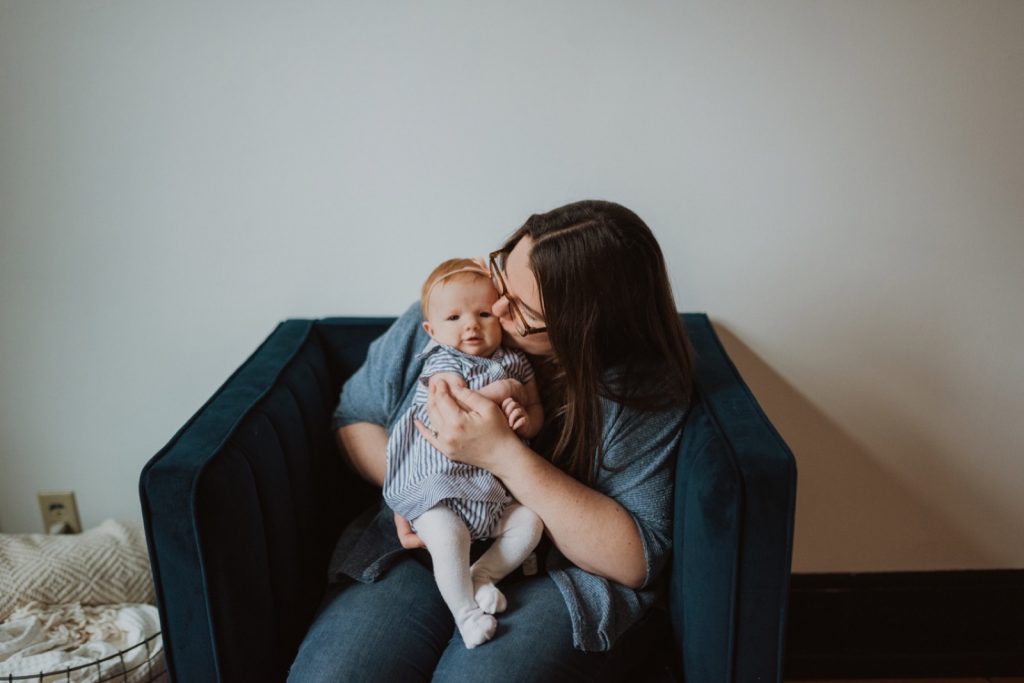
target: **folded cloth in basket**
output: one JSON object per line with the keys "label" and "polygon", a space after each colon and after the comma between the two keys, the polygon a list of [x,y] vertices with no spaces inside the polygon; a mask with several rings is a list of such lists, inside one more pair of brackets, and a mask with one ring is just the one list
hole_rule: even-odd
{"label": "folded cloth in basket", "polygon": [[7,622],[0,623],[0,677],[38,675],[42,681],[50,681],[48,674],[60,675],[54,680],[82,682],[101,680],[117,675],[117,679],[129,682],[149,680],[152,674],[163,670],[162,647],[159,637],[144,645],[146,639],[160,632],[159,617],[155,606],[140,604],[131,604],[84,607],[79,604],[51,606],[32,603],[18,609]]}

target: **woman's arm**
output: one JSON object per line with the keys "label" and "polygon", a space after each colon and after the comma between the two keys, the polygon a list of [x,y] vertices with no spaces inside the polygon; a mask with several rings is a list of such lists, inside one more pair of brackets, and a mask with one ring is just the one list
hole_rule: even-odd
{"label": "woman's arm", "polygon": [[467,389],[439,390],[432,390],[428,408],[432,424],[439,434],[437,439],[424,426],[418,425],[421,433],[441,451],[454,460],[479,466],[494,473],[517,499],[541,518],[552,540],[564,556],[582,569],[633,588],[642,587],[647,575],[647,565],[640,533],[632,515],[615,500],[577,481],[525,446],[508,427],[504,414],[493,402]]}
{"label": "woman's arm", "polygon": [[583,484],[564,472],[517,440],[498,456],[501,460],[492,471],[506,486],[515,498],[541,518],[554,544],[565,557],[584,570],[636,589],[643,585],[648,570],[641,539],[636,523],[628,511],[613,499]]}
{"label": "woman's arm", "polygon": [[343,457],[352,469],[364,479],[379,487],[383,486],[386,472],[386,458],[387,436],[385,428],[379,425],[365,422],[360,422],[341,427],[336,430],[336,438]]}
{"label": "woman's arm", "polygon": [[[383,427],[370,423],[356,423],[336,429],[336,438],[345,459],[352,469],[369,482],[382,487],[386,471],[386,454],[387,434]],[[395,522],[399,540],[402,546],[408,549],[421,548],[426,546],[414,532],[409,521],[395,512]]]}

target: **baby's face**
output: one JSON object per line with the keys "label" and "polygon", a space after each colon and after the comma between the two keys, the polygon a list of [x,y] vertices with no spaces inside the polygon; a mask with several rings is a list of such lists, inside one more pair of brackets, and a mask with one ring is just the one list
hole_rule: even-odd
{"label": "baby's face", "polygon": [[491,309],[497,299],[497,292],[488,278],[474,277],[470,279],[461,278],[442,282],[435,286],[429,297],[427,318],[423,327],[431,337],[440,343],[452,347],[469,355],[489,357],[498,349],[502,339],[502,329],[499,319],[493,314]]}

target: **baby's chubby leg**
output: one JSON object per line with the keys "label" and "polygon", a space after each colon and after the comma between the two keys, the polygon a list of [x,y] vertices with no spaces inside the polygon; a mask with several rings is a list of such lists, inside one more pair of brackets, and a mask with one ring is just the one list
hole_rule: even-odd
{"label": "baby's chubby leg", "polygon": [[426,545],[433,562],[435,580],[442,597],[452,613],[457,626],[467,648],[473,648],[491,639],[496,631],[496,621],[493,616],[484,613],[474,600],[474,589],[469,568],[470,533],[462,519],[441,502],[414,520],[415,530]]}
{"label": "baby's chubby leg", "polygon": [[493,543],[471,568],[471,578],[476,602],[484,612],[491,614],[502,612],[507,606],[506,599],[495,584],[520,566],[537,545],[543,531],[543,523],[533,511],[517,503],[513,503],[506,508],[495,529]]}

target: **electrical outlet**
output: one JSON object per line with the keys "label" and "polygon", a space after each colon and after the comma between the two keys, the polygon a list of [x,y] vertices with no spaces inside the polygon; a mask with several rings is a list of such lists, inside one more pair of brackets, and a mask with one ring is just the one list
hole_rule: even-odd
{"label": "electrical outlet", "polygon": [[38,497],[45,533],[80,533],[81,529],[75,498],[73,491],[39,491]]}

